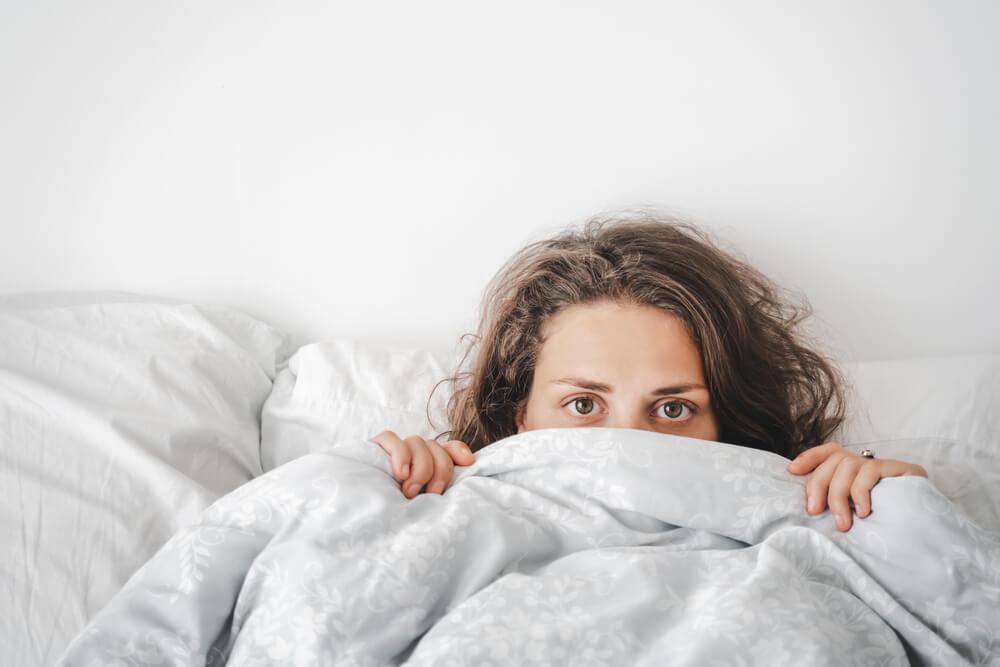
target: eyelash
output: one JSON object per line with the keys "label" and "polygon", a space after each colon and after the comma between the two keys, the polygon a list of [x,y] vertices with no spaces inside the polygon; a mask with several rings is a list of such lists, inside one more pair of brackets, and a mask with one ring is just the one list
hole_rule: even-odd
{"label": "eyelash", "polygon": [[[698,410],[696,406],[685,401],[675,399],[659,404],[655,409],[657,412],[667,405],[671,405],[676,403],[688,408],[690,415],[684,419],[676,419],[664,418],[667,422],[674,423],[683,423],[688,421],[694,417]],[[594,397],[588,396],[577,396],[572,398],[563,405],[564,408],[574,404],[580,400],[592,400],[596,405],[597,401]],[[585,418],[592,416],[592,414],[585,415],[576,413],[571,410],[572,417]]]}

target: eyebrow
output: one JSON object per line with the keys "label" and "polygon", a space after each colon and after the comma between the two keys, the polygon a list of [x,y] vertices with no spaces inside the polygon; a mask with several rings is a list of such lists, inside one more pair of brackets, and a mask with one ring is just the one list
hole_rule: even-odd
{"label": "eyebrow", "polygon": [[[564,377],[553,381],[552,384],[563,384],[570,385],[589,390],[606,393],[613,393],[613,388],[609,385],[586,379],[577,377]],[[654,390],[651,394],[655,396],[662,396],[688,392],[697,389],[707,389],[704,385],[696,383],[689,383],[680,385],[663,387]]]}

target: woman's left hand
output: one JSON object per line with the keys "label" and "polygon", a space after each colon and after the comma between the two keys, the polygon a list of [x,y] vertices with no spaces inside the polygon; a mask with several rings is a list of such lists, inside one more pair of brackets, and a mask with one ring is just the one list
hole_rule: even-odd
{"label": "woman's left hand", "polygon": [[853,499],[854,508],[860,519],[868,516],[871,511],[870,491],[882,478],[908,475],[929,476],[922,466],[891,459],[867,458],[846,450],[835,441],[807,449],[788,464],[787,468],[790,473],[797,475],[812,473],[806,482],[806,512],[812,516],[823,512],[828,500],[831,512],[835,515],[838,529],[845,532],[852,526],[852,514],[849,500]]}

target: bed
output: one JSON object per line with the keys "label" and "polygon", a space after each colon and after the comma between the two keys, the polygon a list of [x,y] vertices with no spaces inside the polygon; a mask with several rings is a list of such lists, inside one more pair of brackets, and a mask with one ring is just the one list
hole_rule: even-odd
{"label": "bed", "polygon": [[770,453],[648,432],[607,429],[557,429],[519,434],[483,449],[444,495],[403,499],[382,451],[367,439],[384,429],[432,437],[446,428],[446,392],[430,390],[453,369],[458,357],[339,339],[297,345],[287,333],[235,309],[129,293],[18,294],[0,299],[0,568],[3,574],[0,654],[8,665],[283,664],[909,664],[1000,664],[1000,355],[842,364],[853,389],[850,417],[836,439],[850,449],[922,464],[930,477],[883,479],[872,492],[873,514],[846,533],[836,531],[829,512],[810,518],[801,507],[803,481],[784,472],[785,459]]}

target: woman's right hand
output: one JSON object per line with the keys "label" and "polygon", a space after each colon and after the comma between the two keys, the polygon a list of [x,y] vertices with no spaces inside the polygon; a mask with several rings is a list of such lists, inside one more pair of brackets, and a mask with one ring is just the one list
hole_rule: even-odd
{"label": "woman's right hand", "polygon": [[454,465],[466,466],[472,464],[475,459],[470,449],[464,442],[457,440],[449,440],[443,444],[416,435],[402,438],[387,429],[369,440],[378,445],[390,456],[394,477],[401,483],[404,496],[411,500],[426,486],[426,492],[442,494],[453,475]]}

